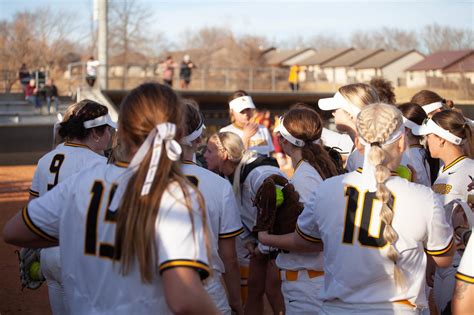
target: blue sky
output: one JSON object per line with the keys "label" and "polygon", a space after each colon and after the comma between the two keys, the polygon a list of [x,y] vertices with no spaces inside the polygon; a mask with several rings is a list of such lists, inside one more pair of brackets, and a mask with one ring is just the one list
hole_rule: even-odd
{"label": "blue sky", "polygon": [[[435,23],[474,30],[474,1],[447,0],[443,1],[382,1],[264,1],[260,0],[248,1],[207,1],[203,0],[193,1],[172,0],[168,1],[135,0],[153,13],[152,28],[166,34],[170,40],[176,41],[185,30],[193,31],[206,26],[229,27],[235,34],[246,34],[265,35],[269,40],[279,41],[298,36],[308,38],[319,33],[346,39],[354,30],[372,30],[385,26],[417,31],[427,24]],[[47,6],[74,14],[78,26],[74,34],[80,37],[90,29],[90,19],[93,0],[34,0],[0,0],[0,19],[11,19],[17,11]]]}

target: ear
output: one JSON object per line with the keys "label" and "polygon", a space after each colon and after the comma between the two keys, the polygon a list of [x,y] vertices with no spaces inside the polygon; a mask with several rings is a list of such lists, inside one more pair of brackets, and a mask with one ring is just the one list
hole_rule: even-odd
{"label": "ear", "polygon": [[220,154],[223,161],[227,161],[228,159],[228,155],[227,151],[219,151],[219,155]]}
{"label": "ear", "polygon": [[402,153],[406,150],[407,146],[407,137],[406,133],[402,135],[398,143],[398,148],[400,153]]}
{"label": "ear", "polygon": [[363,155],[364,153],[364,147],[359,141],[358,137],[356,136],[354,140],[354,144],[357,150]]}

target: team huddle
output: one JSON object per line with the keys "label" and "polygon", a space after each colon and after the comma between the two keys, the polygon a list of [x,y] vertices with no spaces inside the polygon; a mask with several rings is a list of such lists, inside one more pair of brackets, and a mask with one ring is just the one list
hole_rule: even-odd
{"label": "team huddle", "polygon": [[[421,90],[410,102],[396,106],[367,84],[352,84],[341,87],[333,97],[318,100],[319,109],[332,111],[337,131],[325,129],[319,113],[304,103],[296,103],[279,120],[272,134],[266,127],[254,122],[255,104],[245,91],[236,91],[229,100],[230,124],[205,139],[205,122],[196,101],[179,98],[170,87],[156,83],[145,83],[132,90],[121,103],[118,123],[113,122],[106,107],[93,101],[85,100],[70,106],[57,130],[56,147],[39,160],[32,182],[29,203],[4,226],[4,241],[21,247],[39,249],[40,275],[47,283],[52,314],[263,314],[265,298],[275,314],[470,314],[474,300],[474,241],[469,241],[473,222],[474,170],[473,123],[435,93]],[[292,177],[283,172],[273,154],[277,145],[292,162]]]}

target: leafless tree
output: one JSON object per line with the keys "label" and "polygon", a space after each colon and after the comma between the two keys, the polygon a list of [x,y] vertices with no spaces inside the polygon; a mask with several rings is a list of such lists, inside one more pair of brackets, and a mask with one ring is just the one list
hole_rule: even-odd
{"label": "leafless tree", "polygon": [[382,29],[371,31],[355,31],[351,36],[351,43],[353,47],[361,49],[373,49],[380,48],[388,50],[409,50],[418,48],[418,41],[416,33],[413,31],[408,31],[396,28],[383,27]]}
{"label": "leafless tree", "polygon": [[318,50],[325,49],[335,49],[348,47],[348,44],[342,39],[334,35],[318,34],[311,37],[308,42],[310,47],[313,47]]}
{"label": "leafless tree", "polygon": [[420,34],[421,39],[429,53],[445,50],[449,50],[474,49],[474,34],[472,29],[464,29],[447,26],[443,26],[435,23],[424,27]]}

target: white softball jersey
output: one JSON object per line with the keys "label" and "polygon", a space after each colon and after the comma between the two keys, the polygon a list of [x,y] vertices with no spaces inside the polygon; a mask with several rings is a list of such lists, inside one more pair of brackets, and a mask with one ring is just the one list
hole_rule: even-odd
{"label": "white softball jersey", "polygon": [[472,181],[469,176],[474,177],[474,160],[470,159],[463,155],[459,157],[447,165],[440,168],[437,179],[435,181],[432,187],[433,191],[437,193],[441,199],[444,206],[454,199],[459,199],[463,201],[467,201],[468,192],[467,187]]}
{"label": "white softball jersey", "polygon": [[321,139],[324,145],[331,147],[338,151],[342,155],[349,155],[353,149],[354,144],[351,138],[348,134],[343,134],[323,127],[321,135]]}
{"label": "white softball jersey", "polygon": [[466,247],[456,274],[456,279],[462,281],[466,282],[470,284],[474,284],[474,240],[471,234],[471,237]]}
{"label": "white softball jersey", "polygon": [[448,252],[453,245],[452,229],[446,221],[443,208],[439,200],[430,188],[413,183],[394,175],[387,180],[386,185],[393,197],[393,208],[394,216],[392,225],[398,235],[395,247],[399,254],[397,265],[401,270],[406,280],[407,286],[405,290],[397,288],[394,278],[394,263],[387,256],[388,244],[382,236],[384,225],[380,218],[381,203],[375,198],[375,194],[362,189],[358,186],[362,181],[362,174],[357,171],[328,179],[319,186],[314,196],[314,202],[309,203],[314,209],[305,208],[297,223],[297,232],[301,237],[314,242],[322,241],[324,245],[324,258],[325,286],[321,293],[321,298],[326,301],[340,301],[344,303],[386,303],[400,301],[407,301],[419,308],[427,307],[425,292],[425,281],[426,257],[425,252],[431,255],[440,255]]}
{"label": "white softball jersey", "polygon": [[[248,150],[255,152],[261,155],[271,156],[269,154],[275,150],[273,144],[271,135],[267,128],[262,125],[259,125],[256,134],[250,138]],[[243,129],[238,128],[233,124],[224,127],[219,130],[219,132],[231,132],[238,135],[241,139],[243,136]]]}
{"label": "white softball jersey", "polygon": [[65,179],[79,171],[97,164],[106,164],[107,162],[106,158],[96,153],[85,145],[70,142],[66,142],[60,144],[53,150],[44,155],[38,162],[29,192],[33,197],[38,197],[43,195]]}
{"label": "white softball jersey", "polygon": [[121,163],[114,165],[99,165],[72,176],[42,197],[33,200],[23,211],[23,221],[35,233],[48,240],[59,240],[61,253],[63,283],[65,288],[67,301],[73,314],[144,314],[151,313],[170,314],[164,295],[160,274],[171,268],[178,267],[194,268],[205,279],[209,273],[202,217],[194,190],[190,189],[191,211],[184,202],[184,194],[178,183],[170,183],[163,194],[155,225],[155,237],[157,257],[156,266],[156,274],[151,284],[142,283],[138,263],[133,264],[129,273],[124,276],[120,273],[120,263],[117,257],[121,251],[115,244],[116,219],[117,213],[108,209],[112,198],[126,169]]}
{"label": "white softball jersey", "polygon": [[[296,166],[293,176],[290,182],[294,185],[295,189],[300,195],[300,201],[307,207],[311,201],[313,195],[323,181],[323,180],[319,174],[308,162],[301,160]],[[280,269],[291,270],[314,270],[323,271],[323,253],[280,253],[277,257],[276,261],[277,265]]]}
{"label": "white softball jersey", "polygon": [[430,187],[431,185],[430,168],[426,158],[426,151],[422,145],[418,145],[414,144],[416,145],[411,145],[404,151],[401,162],[400,164],[406,166],[410,165],[415,171],[415,176],[412,181],[416,183],[424,185]]}
{"label": "white softball jersey", "polygon": [[206,209],[209,229],[212,234],[212,267],[220,273],[224,273],[225,271],[223,263],[220,258],[218,252],[218,240],[235,237],[242,233],[243,229],[240,217],[240,211],[236,201],[235,196],[229,181],[208,170],[197,165],[191,162],[183,161],[182,168],[183,173],[191,182],[197,186],[204,198]]}

